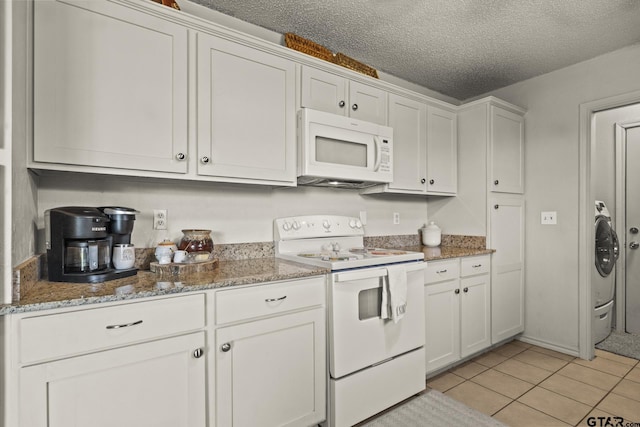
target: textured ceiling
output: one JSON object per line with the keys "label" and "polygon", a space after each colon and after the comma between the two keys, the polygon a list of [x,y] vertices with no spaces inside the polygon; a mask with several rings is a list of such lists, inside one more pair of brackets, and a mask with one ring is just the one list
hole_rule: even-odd
{"label": "textured ceiling", "polygon": [[341,52],[384,72],[458,99],[463,100],[633,44],[640,42],[640,0],[265,0],[191,0],[210,8],[279,33],[293,32],[321,44],[335,52]]}

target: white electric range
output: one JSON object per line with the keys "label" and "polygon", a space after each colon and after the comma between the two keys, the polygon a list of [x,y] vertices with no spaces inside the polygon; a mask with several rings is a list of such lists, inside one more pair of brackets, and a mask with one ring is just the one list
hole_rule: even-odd
{"label": "white electric range", "polygon": [[[327,275],[329,368],[328,383],[328,407],[327,426],[351,426],[425,389],[425,365],[424,270],[426,266],[423,253],[396,249],[368,248],[364,247],[364,228],[359,218],[331,215],[315,215],[274,219],[274,234],[276,257],[303,263],[331,268],[331,273]],[[400,320],[389,319],[382,315],[383,296],[388,290],[390,277],[401,278],[402,285],[406,284],[406,306]]]}

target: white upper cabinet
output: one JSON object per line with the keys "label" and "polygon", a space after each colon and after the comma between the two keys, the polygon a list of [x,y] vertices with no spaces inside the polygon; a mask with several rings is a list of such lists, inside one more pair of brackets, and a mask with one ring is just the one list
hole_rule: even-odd
{"label": "white upper cabinet", "polygon": [[431,194],[455,195],[457,191],[457,117],[455,113],[431,106],[427,108],[427,192]]}
{"label": "white upper cabinet", "polygon": [[406,97],[390,93],[388,97],[389,101],[388,125],[394,129],[394,178],[392,183],[362,190],[364,194],[383,192],[428,195],[455,195],[457,190],[457,118],[456,113]]}
{"label": "white upper cabinet", "polygon": [[37,162],[176,173],[187,173],[187,28],[174,23],[109,1],[34,1],[34,137],[33,160]]}
{"label": "white upper cabinet", "polygon": [[295,146],[296,142],[295,81],[295,63],[291,60],[240,44],[199,32],[197,36],[197,60],[198,126],[197,130],[198,174],[218,177],[222,180],[233,181],[247,179],[294,185],[296,180]]}
{"label": "white upper cabinet", "polygon": [[394,94],[389,94],[389,125],[395,130],[393,139],[394,145],[394,178],[392,183],[388,184],[389,191],[423,194],[426,190],[426,175],[427,131],[427,108],[426,104]]}
{"label": "white upper cabinet", "polygon": [[495,192],[524,194],[524,116],[514,113],[493,105],[490,108],[490,163],[491,191]]}
{"label": "white upper cabinet", "polygon": [[351,117],[358,119],[383,125],[387,125],[387,92],[381,89],[345,78],[345,77],[308,66],[302,66],[301,106],[313,109]]}

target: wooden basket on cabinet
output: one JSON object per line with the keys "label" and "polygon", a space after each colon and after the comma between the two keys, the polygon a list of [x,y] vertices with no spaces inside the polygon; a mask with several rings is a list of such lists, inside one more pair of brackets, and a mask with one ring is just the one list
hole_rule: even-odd
{"label": "wooden basket on cabinet", "polygon": [[323,46],[293,33],[285,33],[285,45],[288,47],[314,57],[330,62],[334,62],[334,54],[330,50]]}
{"label": "wooden basket on cabinet", "polygon": [[370,76],[374,78],[378,78],[377,70],[350,57],[339,52],[335,56],[334,62],[339,65],[350,69],[357,72]]}

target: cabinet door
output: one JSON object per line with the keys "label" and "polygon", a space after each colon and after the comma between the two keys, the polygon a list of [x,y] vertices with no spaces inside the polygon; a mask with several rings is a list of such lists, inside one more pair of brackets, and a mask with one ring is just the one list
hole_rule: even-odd
{"label": "cabinet door", "polygon": [[217,426],[307,426],[316,424],[325,419],[326,385],[326,367],[325,316],[323,307],[310,310],[218,329],[216,333],[216,364]]}
{"label": "cabinet door", "polygon": [[314,68],[305,66],[302,66],[302,77],[301,106],[304,107],[340,115],[348,115],[349,110],[348,103],[348,85],[347,80],[343,77]]}
{"label": "cabinet door", "polygon": [[460,303],[459,278],[448,281],[425,286],[425,305],[426,339],[425,343],[426,363],[426,373],[432,372],[460,359]]}
{"label": "cabinet door", "polygon": [[187,155],[187,30],[182,26],[111,2],[61,1],[34,1],[34,161],[126,169],[187,173],[187,162],[176,158]]}
{"label": "cabinet door", "polygon": [[461,314],[461,357],[463,358],[490,346],[491,342],[491,323],[490,277],[487,273],[482,275],[474,276],[461,279],[460,285],[461,291],[461,306],[460,310]]}
{"label": "cabinet door", "polygon": [[205,358],[194,355],[194,350],[204,348],[204,332],[181,336],[31,366],[20,369],[20,392],[19,405],[20,427],[114,427],[203,427],[206,422],[205,389]]}
{"label": "cabinet door", "polygon": [[198,133],[197,137],[198,161],[198,174],[217,177],[224,181],[258,180],[267,183],[295,183],[295,138],[296,134],[295,93],[295,64],[288,59],[277,56],[243,45],[200,33],[197,38]]}
{"label": "cabinet door", "polygon": [[505,110],[496,106],[491,106],[490,147],[490,187],[492,192],[515,193],[524,194],[524,117]]}
{"label": "cabinet door", "polygon": [[393,94],[389,94],[389,124],[394,130],[393,140],[394,170],[394,181],[388,185],[388,189],[405,192],[424,194],[426,189],[426,152],[427,118],[426,114],[427,108],[425,104]]}
{"label": "cabinet door", "polygon": [[444,194],[455,195],[457,191],[457,118],[455,113],[429,106],[427,112],[427,192],[435,194]]}
{"label": "cabinet door", "polygon": [[357,82],[351,81],[349,84],[349,116],[357,119],[382,125],[386,125],[387,121],[387,92],[377,88]]}
{"label": "cabinet door", "polygon": [[492,343],[496,343],[524,331],[524,217],[524,200],[520,197],[495,197],[490,200],[490,239],[489,246],[497,250],[492,256]]}

